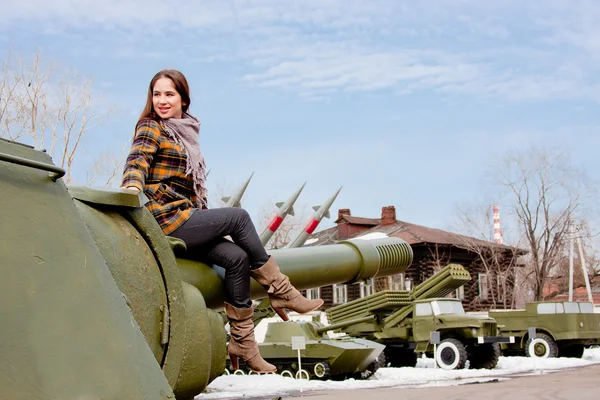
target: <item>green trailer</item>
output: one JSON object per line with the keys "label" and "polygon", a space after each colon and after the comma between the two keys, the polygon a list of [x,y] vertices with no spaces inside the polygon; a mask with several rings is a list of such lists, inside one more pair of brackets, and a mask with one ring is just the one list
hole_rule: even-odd
{"label": "green trailer", "polygon": [[[515,336],[515,343],[503,344],[503,353],[507,356],[527,356],[539,358],[566,357],[580,358],[583,354],[585,347],[600,345],[600,314],[596,314],[592,303],[584,302],[534,302],[526,304],[525,310],[492,310],[488,314],[498,322],[503,334]],[[535,337],[530,336],[530,330],[535,330]]]}

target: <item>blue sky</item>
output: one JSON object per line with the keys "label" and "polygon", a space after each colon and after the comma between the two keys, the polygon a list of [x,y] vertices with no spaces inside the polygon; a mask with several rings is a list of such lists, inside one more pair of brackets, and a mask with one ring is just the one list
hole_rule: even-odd
{"label": "blue sky", "polygon": [[178,2],[122,0],[89,1],[75,0],[0,0],[0,55],[12,51],[29,57],[39,50],[42,55],[93,78],[106,103],[115,110],[107,124],[93,132],[86,144],[88,152],[119,149],[129,140],[145,99],[148,81],[161,68],[176,68],[185,73],[192,87],[192,113],[202,120],[201,143],[210,171],[209,192],[231,192],[252,173],[256,172],[242,204],[255,216],[261,208],[286,199],[305,181],[309,181],[297,203],[306,209],[327,199],[339,186],[345,185],[332,209],[350,208],[354,216],[379,217],[382,206],[395,205],[399,220],[448,229],[455,206],[489,194],[482,179],[508,150],[538,144],[569,149],[577,165],[595,179],[600,179],[597,156],[600,145],[598,106],[600,95],[600,4],[596,1],[487,1],[467,0],[414,2],[398,0],[244,1],[227,0]]}

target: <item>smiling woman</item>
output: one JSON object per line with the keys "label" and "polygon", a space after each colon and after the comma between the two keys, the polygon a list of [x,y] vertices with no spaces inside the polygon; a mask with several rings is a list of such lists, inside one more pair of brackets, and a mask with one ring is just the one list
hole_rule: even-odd
{"label": "smiling woman", "polygon": [[178,119],[182,118],[182,99],[175,87],[175,85],[171,79],[164,77],[159,79],[158,79],[154,86],[153,93],[153,103],[154,109],[160,118],[165,119],[173,118]]}
{"label": "smiling woman", "polygon": [[[205,166],[199,143],[200,121],[188,113],[190,102],[190,92],[186,78],[181,72],[174,70],[164,70],[157,73],[150,82],[146,104],[137,124],[132,146],[125,164],[121,187],[144,192],[149,200],[145,206],[153,215],[165,234],[181,239],[187,244],[187,256],[210,265],[217,264],[225,269],[225,287],[227,295],[225,310],[230,322],[230,338],[228,350],[233,368],[238,369],[238,358],[243,359],[251,370],[261,373],[275,372],[276,368],[264,360],[259,353],[254,337],[253,310],[250,298],[250,278],[257,280],[268,292],[272,308],[285,320],[289,319],[283,308],[305,314],[320,307],[324,302],[319,299],[309,300],[300,294],[280,270],[273,258],[268,255],[247,212],[239,208],[222,208],[208,210],[206,205]],[[227,240],[225,236],[230,236],[233,241]]]}

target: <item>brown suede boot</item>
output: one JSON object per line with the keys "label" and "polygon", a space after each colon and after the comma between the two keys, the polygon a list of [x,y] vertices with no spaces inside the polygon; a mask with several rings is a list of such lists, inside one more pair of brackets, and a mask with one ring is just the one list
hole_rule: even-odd
{"label": "brown suede boot", "polygon": [[230,323],[230,338],[228,346],[228,351],[233,371],[239,368],[239,358],[245,361],[248,368],[257,373],[267,373],[276,372],[276,367],[263,359],[260,354],[258,348],[254,335],[254,326],[253,319],[254,311],[252,307],[248,308],[237,308],[225,301],[225,311]]}
{"label": "brown suede boot", "polygon": [[289,319],[283,308],[295,311],[301,314],[307,313],[317,309],[323,305],[323,300],[319,299],[310,300],[304,297],[290,282],[288,277],[280,272],[281,271],[271,255],[269,259],[262,267],[251,271],[251,276],[267,290],[272,308],[284,321],[288,321]]}

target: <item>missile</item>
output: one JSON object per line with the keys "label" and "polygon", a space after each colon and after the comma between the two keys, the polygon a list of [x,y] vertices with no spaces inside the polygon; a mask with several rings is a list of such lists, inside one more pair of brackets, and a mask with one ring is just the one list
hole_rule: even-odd
{"label": "missile", "polygon": [[308,222],[304,229],[298,235],[291,243],[285,247],[290,248],[301,247],[305,243],[311,233],[312,234],[320,222],[324,218],[322,217],[330,218],[329,210],[342,188],[341,186],[332,197],[330,197],[323,205],[319,206],[314,206],[313,208],[315,212]]}
{"label": "missile", "polygon": [[260,237],[263,246],[266,245],[274,233],[279,227],[285,218],[288,214],[293,216],[295,215],[294,211],[293,206],[303,189],[306,183],[306,181],[297,191],[293,193],[291,197],[285,202],[277,202],[276,205],[278,209],[277,213],[275,214],[261,234]]}
{"label": "missile", "polygon": [[240,207],[241,205],[240,203],[241,199],[247,188],[251,179],[252,179],[254,172],[253,172],[247,180],[233,196],[226,196],[221,198],[222,200],[225,204],[223,207]]}

